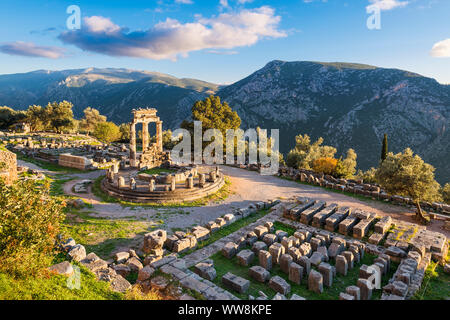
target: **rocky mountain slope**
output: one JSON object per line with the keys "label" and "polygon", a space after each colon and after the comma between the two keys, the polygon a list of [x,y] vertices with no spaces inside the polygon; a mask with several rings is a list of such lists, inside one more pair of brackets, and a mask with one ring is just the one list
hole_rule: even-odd
{"label": "rocky mountain slope", "polygon": [[325,139],[325,143],[337,147],[339,153],[344,155],[348,148],[354,148],[358,155],[358,166],[364,169],[376,165],[380,155],[383,134],[388,133],[390,151],[399,152],[408,146],[437,168],[437,175],[440,182],[450,181],[450,86],[441,85],[435,80],[402,70],[378,68],[364,65],[340,63],[294,62],[273,61],[248,77],[219,91],[219,95],[231,105],[243,117],[243,127],[280,128],[280,147],[285,153],[294,146],[294,135],[308,133],[314,138],[321,136]]}
{"label": "rocky mountain slope", "polygon": [[[186,106],[191,105],[196,101],[216,92],[220,86],[195,79],[179,79],[169,75],[153,72],[139,71],[124,69],[105,69],[89,68],[85,69],[58,71],[51,71],[41,70],[24,74],[0,75],[0,105],[5,105],[17,109],[25,109],[32,104],[39,104],[44,106],[50,101],[68,100],[74,104],[74,116],[80,118],[83,114],[83,110],[88,106],[96,108],[103,114],[107,115],[109,120],[119,123],[128,122],[131,118],[131,109],[141,107],[153,107],[157,108],[162,119],[166,120],[169,127],[174,126],[186,116]],[[177,109],[182,109],[184,113],[179,113]]]}
{"label": "rocky mountain slope", "polygon": [[294,146],[294,135],[308,133],[314,139],[322,135],[326,143],[337,147],[339,154],[344,154],[348,148],[353,147],[358,155],[358,166],[363,169],[377,165],[383,134],[388,133],[390,151],[398,152],[408,146],[437,168],[436,174],[441,183],[450,181],[450,86],[440,84],[436,81],[410,72],[394,69],[387,69],[364,65],[343,63],[295,62],[272,61],[263,68],[244,79],[226,87],[192,79],[180,79],[164,74],[123,69],[90,69],[58,71],[39,71],[23,74],[0,76],[0,104],[23,110],[31,104],[45,105],[48,101],[68,100],[75,104],[74,112],[77,117],[82,116],[82,110],[88,106],[96,107],[111,120],[119,123],[130,121],[130,110],[137,107],[156,107],[164,123],[164,128],[176,128],[182,120],[188,117],[193,103],[209,94],[217,93],[237,111],[242,119],[243,128],[255,127],[280,129],[280,144],[282,152],[287,152]]}

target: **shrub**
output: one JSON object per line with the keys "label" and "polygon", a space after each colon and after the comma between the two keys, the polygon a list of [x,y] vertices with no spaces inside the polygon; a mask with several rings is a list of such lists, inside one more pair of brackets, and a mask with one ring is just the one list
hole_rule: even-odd
{"label": "shrub", "polygon": [[444,202],[448,204],[450,204],[450,183],[446,183],[444,187],[441,190],[442,197]]}
{"label": "shrub", "polygon": [[320,158],[313,161],[313,169],[315,172],[327,174],[333,174],[335,170],[338,160],[333,158],[326,157],[324,158]]}
{"label": "shrub", "polygon": [[375,175],[377,170],[373,167],[372,167],[366,171],[358,170],[356,177],[358,179],[362,179],[364,183],[373,183],[371,184],[377,183]]}
{"label": "shrub", "polygon": [[59,200],[49,196],[50,186],[48,182],[41,184],[30,180],[18,182],[11,186],[7,186],[4,182],[0,181],[0,221],[0,272],[5,272],[14,277],[21,277],[38,274],[42,269],[47,266],[53,257],[51,253],[63,218],[62,212],[64,204]]}

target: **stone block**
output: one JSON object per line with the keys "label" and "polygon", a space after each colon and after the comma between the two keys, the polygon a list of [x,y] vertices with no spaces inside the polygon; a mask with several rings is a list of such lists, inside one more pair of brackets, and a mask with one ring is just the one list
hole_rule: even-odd
{"label": "stone block", "polygon": [[301,283],[303,276],[303,267],[294,262],[292,262],[289,267],[289,280],[297,284],[301,284]]}
{"label": "stone block", "polygon": [[355,300],[355,297],[352,295],[345,293],[341,292],[339,296],[339,300],[346,300],[350,301],[351,300]]}
{"label": "stone block", "polygon": [[336,258],[336,265],[335,263],[337,273],[342,275],[345,276],[347,275],[348,271],[348,266],[347,259],[342,255],[338,255]]}
{"label": "stone block", "polygon": [[305,256],[303,256],[298,260],[298,264],[301,266],[302,266],[306,276],[308,276],[311,270],[311,262],[309,258]]}
{"label": "stone block", "polygon": [[291,286],[282,278],[278,276],[273,276],[269,281],[269,287],[281,294],[285,295],[289,294],[291,290]]}
{"label": "stone block", "polygon": [[237,250],[237,246],[236,244],[232,242],[227,242],[223,247],[221,251],[222,255],[228,259],[229,259],[233,258],[236,254]]}
{"label": "stone block", "polygon": [[264,283],[269,280],[270,276],[270,272],[261,266],[254,266],[250,268],[249,269],[249,276],[255,280],[259,282]]}
{"label": "stone block", "polygon": [[318,268],[319,272],[322,274],[323,278],[323,282],[326,287],[331,287],[333,282],[333,277],[334,271],[332,266],[327,263],[321,263]]}
{"label": "stone block", "polygon": [[252,262],[254,260],[255,254],[250,250],[246,249],[241,251],[236,255],[238,260],[238,263],[243,266],[249,266]]}
{"label": "stone block", "polygon": [[267,246],[264,242],[260,241],[258,241],[254,243],[252,247],[252,251],[257,255],[258,255],[259,251],[263,250],[267,250]]}
{"label": "stone block", "polygon": [[262,240],[268,247],[272,245],[272,244],[276,242],[277,238],[278,237],[274,234],[273,234],[268,233],[263,236]]}
{"label": "stone block", "polygon": [[316,251],[316,252],[313,253],[310,259],[312,265],[316,266],[316,267],[320,265],[324,260],[324,257],[322,253]]}
{"label": "stone block", "polygon": [[267,270],[269,270],[269,272],[272,268],[272,257],[270,253],[268,251],[264,250],[260,250],[258,254],[259,262],[260,266],[261,266]]}
{"label": "stone block", "polygon": [[250,281],[243,278],[235,275],[229,272],[223,276],[222,279],[222,283],[229,288],[235,291],[240,293],[244,293],[247,292],[250,286]]}
{"label": "stone block", "polygon": [[323,293],[323,278],[322,274],[314,270],[311,270],[308,277],[308,288],[309,290],[319,294]]}
{"label": "stone block", "polygon": [[360,278],[357,282],[357,286],[359,287],[360,291],[360,296],[361,300],[370,300],[372,296],[372,284],[369,280]]}
{"label": "stone block", "polygon": [[279,264],[279,260],[281,256],[285,253],[285,248],[279,243],[274,243],[269,247],[269,251],[271,254],[273,263],[278,264]]}
{"label": "stone block", "polygon": [[206,260],[204,261],[199,263],[194,266],[193,271],[201,277],[210,281],[213,281],[216,277],[216,271],[212,260]]}
{"label": "stone block", "polygon": [[293,258],[288,254],[282,254],[280,258],[280,267],[283,272],[287,274],[289,273],[289,268],[291,263],[293,263]]}
{"label": "stone block", "polygon": [[360,288],[358,286],[354,286],[354,285],[346,288],[346,293],[352,295],[354,298],[354,300],[360,300]]}

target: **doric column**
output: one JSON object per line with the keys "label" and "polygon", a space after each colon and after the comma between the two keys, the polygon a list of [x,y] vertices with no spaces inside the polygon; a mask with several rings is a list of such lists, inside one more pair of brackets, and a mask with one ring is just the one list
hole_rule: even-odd
{"label": "doric column", "polygon": [[148,124],[147,122],[143,122],[142,125],[142,151],[143,153],[148,149],[149,145],[149,137]]}
{"label": "doric column", "polygon": [[134,123],[131,123],[130,134],[130,166],[132,167],[136,167],[137,163],[136,162],[136,123],[132,122]]}
{"label": "doric column", "polygon": [[163,152],[162,134],[162,121],[158,121],[156,124],[156,137],[158,150],[159,152]]}

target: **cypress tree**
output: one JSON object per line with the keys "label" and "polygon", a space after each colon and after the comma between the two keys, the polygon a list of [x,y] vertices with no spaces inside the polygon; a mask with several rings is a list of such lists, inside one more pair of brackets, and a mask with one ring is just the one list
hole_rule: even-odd
{"label": "cypress tree", "polygon": [[384,134],[383,144],[382,147],[381,155],[381,159],[382,163],[387,157],[388,151],[388,141],[387,134]]}

